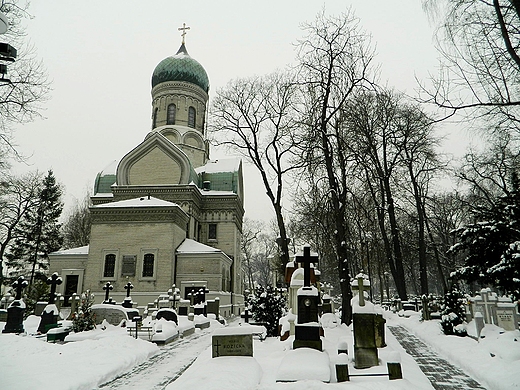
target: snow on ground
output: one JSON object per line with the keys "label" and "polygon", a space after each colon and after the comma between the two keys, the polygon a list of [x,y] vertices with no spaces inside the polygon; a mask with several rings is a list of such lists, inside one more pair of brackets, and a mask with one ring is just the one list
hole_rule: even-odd
{"label": "snow on ground", "polygon": [[[481,334],[479,342],[469,337],[447,336],[443,334],[438,321],[425,321],[421,322],[419,314],[414,312],[407,312],[410,318],[399,317],[390,313],[387,314],[387,321],[397,323],[407,328],[417,337],[429,345],[445,359],[462,368],[466,373],[474,378],[487,388],[495,390],[503,390],[520,389],[520,378],[518,374],[520,370],[520,330],[504,332],[500,327],[492,325],[486,325]],[[476,336],[476,328],[473,321],[465,326],[470,335]]]}
{"label": "snow on ground", "polygon": [[[83,340],[64,344],[47,343],[33,336],[18,336],[11,334],[0,334],[0,386],[2,390],[45,389],[91,389],[120,375],[148,359],[161,350],[155,344],[128,336],[126,329],[110,326],[82,334]],[[413,312],[410,318],[403,318],[385,311],[388,325],[400,324],[408,329],[448,360],[459,366],[489,389],[497,390],[520,388],[520,332],[502,332],[499,328],[487,325],[483,332],[484,337],[478,342],[468,337],[446,336],[442,334],[438,321],[420,322],[417,314]],[[210,346],[201,354],[192,366],[166,388],[170,390],[193,388],[208,390],[226,389],[257,390],[285,389],[316,390],[346,387],[346,384],[331,383],[327,384],[312,379],[289,383],[275,383],[283,359],[291,349],[292,337],[283,342],[271,337],[263,341],[254,338],[254,357],[222,357],[212,359]],[[411,357],[407,355],[392,335],[387,331],[387,348],[380,349],[379,356],[383,362],[394,350],[400,353],[404,380],[389,381],[386,377],[352,378],[348,385],[349,390],[380,390],[433,389],[429,382]],[[326,321],[323,345],[332,366],[342,358],[337,355],[338,343],[347,341],[350,357],[352,357],[352,335],[350,329],[344,325],[338,326],[330,318]],[[301,353],[294,364],[302,369],[302,378],[307,373],[303,368],[312,355]],[[36,330],[38,317],[31,317],[23,324],[29,334]],[[349,373],[384,372],[387,368],[383,365],[365,370],[356,370],[350,366]],[[471,334],[473,324],[469,323],[467,328]],[[336,378],[332,370],[332,382]],[[236,322],[229,326],[239,326]],[[1,330],[5,323],[0,323]]]}

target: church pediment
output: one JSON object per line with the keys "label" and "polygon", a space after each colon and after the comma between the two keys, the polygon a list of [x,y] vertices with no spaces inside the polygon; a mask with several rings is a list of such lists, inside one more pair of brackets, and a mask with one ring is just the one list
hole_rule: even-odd
{"label": "church pediment", "polygon": [[166,184],[170,185],[181,184],[188,184],[190,180],[191,164],[185,153],[164,136],[158,132],[153,132],[139,145],[122,158],[117,169],[117,185],[157,185]]}

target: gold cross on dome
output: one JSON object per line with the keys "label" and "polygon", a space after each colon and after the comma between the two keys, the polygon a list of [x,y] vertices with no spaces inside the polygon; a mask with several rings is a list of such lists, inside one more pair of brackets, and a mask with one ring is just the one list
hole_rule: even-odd
{"label": "gold cross on dome", "polygon": [[182,44],[185,44],[185,40],[186,30],[189,30],[190,28],[191,27],[186,27],[186,25],[187,24],[183,23],[183,27],[178,28],[179,32],[180,31],[182,30],[181,37],[182,35]]}

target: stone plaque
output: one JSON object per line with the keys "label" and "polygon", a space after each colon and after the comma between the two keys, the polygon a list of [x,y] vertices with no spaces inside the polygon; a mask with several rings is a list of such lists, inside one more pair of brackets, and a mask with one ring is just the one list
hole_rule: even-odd
{"label": "stone plaque", "polygon": [[134,255],[124,255],[122,261],[122,270],[121,275],[124,276],[135,276],[136,270],[136,256]]}
{"label": "stone plaque", "polygon": [[515,309],[516,309],[514,304],[498,304],[495,310],[497,321],[497,325],[507,331],[513,331],[517,329],[517,325],[515,322],[516,318],[515,317]]}
{"label": "stone plaque", "polygon": [[253,338],[252,334],[241,334],[237,335],[212,335],[212,358],[223,356],[253,356]]}

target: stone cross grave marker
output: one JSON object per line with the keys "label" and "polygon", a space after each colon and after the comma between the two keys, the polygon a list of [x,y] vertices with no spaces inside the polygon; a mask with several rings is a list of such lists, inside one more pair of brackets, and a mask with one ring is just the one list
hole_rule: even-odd
{"label": "stone cross grave marker", "polygon": [[46,281],[47,284],[51,286],[50,296],[48,304],[54,304],[57,295],[56,294],[56,287],[57,285],[61,285],[63,281],[61,277],[58,276],[58,273],[54,272]]}
{"label": "stone cross grave marker", "polygon": [[250,314],[248,309],[246,308],[242,314],[241,315],[241,319],[242,317],[245,321],[245,323],[249,323],[249,319],[253,317]]}
{"label": "stone cross grave marker", "polygon": [[[365,306],[365,304],[364,291],[368,291],[370,286],[365,285],[364,278],[360,276],[353,282],[352,286],[354,290],[358,290],[359,302],[359,306]],[[365,290],[365,287],[368,287],[368,289]]]}
{"label": "stone cross grave marker", "polygon": [[7,321],[2,333],[24,333],[23,322],[23,318],[25,310],[25,305],[21,299],[22,295],[22,291],[29,283],[21,276],[13,283],[12,287],[16,289],[16,294],[15,299],[10,305],[7,310]]}
{"label": "stone cross grave marker", "polygon": [[303,248],[303,254],[301,255],[297,254],[295,257],[295,262],[303,264],[304,272],[304,287],[310,286],[310,264],[317,262],[319,256],[311,255],[310,250],[310,246],[306,244]]}
{"label": "stone cross grave marker", "polygon": [[108,303],[109,301],[109,294],[112,289],[113,291],[113,287],[110,282],[108,282],[103,286],[103,290],[105,290],[105,298],[104,303]]}
{"label": "stone cross grave marker", "polygon": [[13,283],[12,287],[16,289],[15,301],[16,300],[20,300],[22,297],[22,292],[24,288],[28,285],[28,282],[23,278],[25,277],[21,276]]}
{"label": "stone cross grave marker", "polygon": [[130,297],[130,292],[134,287],[131,282],[128,282],[124,287],[126,291],[126,297]]}
{"label": "stone cross grave marker", "polygon": [[126,296],[121,305],[126,308],[131,308],[133,307],[132,303],[132,299],[130,296],[130,291],[135,287],[131,284],[133,283],[128,282],[124,287],[126,291]]}
{"label": "stone cross grave marker", "polygon": [[494,312],[497,302],[496,296],[488,289],[482,289],[480,292],[480,298],[478,295],[475,299],[475,306],[476,310],[482,312],[484,319],[485,323],[490,324],[495,324],[494,317]]}

